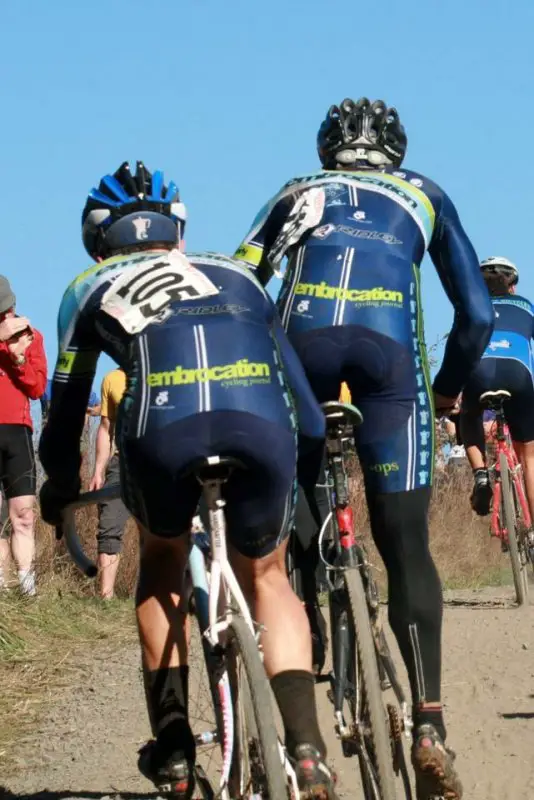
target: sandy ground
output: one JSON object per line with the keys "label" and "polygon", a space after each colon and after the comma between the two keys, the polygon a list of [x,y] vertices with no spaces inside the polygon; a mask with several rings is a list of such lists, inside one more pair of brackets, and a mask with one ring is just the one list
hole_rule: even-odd
{"label": "sandy ground", "polygon": [[[458,753],[457,764],[464,784],[466,800],[526,800],[534,796],[534,607],[519,610],[511,603],[512,589],[505,587],[448,594],[444,625],[444,697],[450,744]],[[18,768],[10,775],[0,775],[0,799],[57,800],[61,798],[100,798],[110,795],[128,799],[150,794],[151,787],[136,771],[136,751],[149,735],[141,684],[137,649],[131,647],[123,652],[103,650],[83,655],[84,683],[63,691],[32,738],[20,742],[16,754]],[[338,773],[340,798],[361,797],[356,760],[343,759],[331,727],[331,707],[326,695],[326,684],[317,685],[320,717],[329,748],[330,759]],[[191,703],[195,717],[203,716],[197,702],[205,688],[193,681]]]}

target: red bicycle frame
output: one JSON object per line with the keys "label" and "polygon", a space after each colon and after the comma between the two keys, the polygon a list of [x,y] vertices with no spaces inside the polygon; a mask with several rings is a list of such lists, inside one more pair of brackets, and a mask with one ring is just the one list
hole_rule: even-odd
{"label": "red bicycle frame", "polygon": [[513,484],[516,501],[519,505],[525,526],[530,529],[531,523],[531,517],[523,483],[520,476],[521,467],[510,439],[508,429],[501,415],[498,411],[494,426],[496,430],[495,436],[496,444],[496,459],[492,470],[495,476],[492,513],[490,531],[491,535],[508,544],[508,531],[501,522],[500,505],[502,486],[500,472],[500,454],[503,453],[507,462]]}

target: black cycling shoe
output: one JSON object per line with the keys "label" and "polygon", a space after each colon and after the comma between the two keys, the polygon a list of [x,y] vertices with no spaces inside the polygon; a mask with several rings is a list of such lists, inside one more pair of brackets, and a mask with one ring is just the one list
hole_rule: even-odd
{"label": "black cycling shoe", "polygon": [[151,740],[139,750],[138,767],[143,776],[152,782],[161,793],[176,800],[188,800],[192,798],[195,786],[195,762],[185,758],[181,749],[169,753],[169,748],[164,746],[156,740]]}
{"label": "black cycling shoe", "polygon": [[476,513],[481,516],[485,516],[489,514],[490,510],[492,495],[493,494],[488,472],[486,469],[477,469],[474,474],[474,485],[471,497],[471,506]]}
{"label": "black cycling shoe", "polygon": [[429,724],[422,724],[415,729],[412,750],[412,759],[416,780],[416,800],[461,800],[463,793],[462,785],[454,767],[455,753],[446,746],[433,725]]}
{"label": "black cycling shoe", "polygon": [[296,747],[292,757],[294,766],[301,800],[338,800],[334,790],[336,777],[325,764],[316,748],[307,744],[301,744]]}

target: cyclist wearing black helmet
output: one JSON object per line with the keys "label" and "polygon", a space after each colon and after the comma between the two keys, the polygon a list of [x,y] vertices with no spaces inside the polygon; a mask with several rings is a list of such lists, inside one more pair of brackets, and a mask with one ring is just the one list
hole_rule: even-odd
{"label": "cyclist wearing black helmet", "polygon": [[480,362],[470,377],[463,394],[461,421],[461,429],[468,457],[474,473],[474,485],[471,501],[473,509],[481,516],[488,514],[490,510],[492,492],[485,460],[485,440],[483,424],[483,412],[478,399],[483,392],[501,389],[509,391],[512,397],[504,402],[505,415],[517,454],[522,464],[529,507],[534,520],[534,397],[532,339],[534,335],[534,306],[529,300],[516,294],[519,273],[515,265],[504,257],[491,257],[481,263],[480,268],[490,294],[495,314],[495,326],[493,334]]}
{"label": "cyclist wearing black helmet", "polygon": [[201,490],[194,476],[182,477],[194,460],[212,455],[233,455],[250,468],[230,478],[225,488],[229,535],[235,552],[232,558],[237,575],[250,587],[254,616],[269,632],[263,643],[265,662],[285,726],[287,750],[294,763],[302,797],[334,798],[332,776],[324,763],[325,749],[318,725],[311,660],[311,641],[305,613],[285,573],[285,547],[292,516],[298,423],[303,456],[320,462],[324,437],[324,419],[270,298],[250,271],[228,257],[206,253],[185,257],[181,251],[186,212],[174,184],[164,185],[162,172],[149,173],[139,162],[134,176],[125,162],[114,175],[107,175],[90,194],[83,215],[83,238],[87,251],[99,263],[79,275],[67,289],[59,310],[59,350],[48,422],[42,436],[40,454],[48,479],[41,491],[41,512],[47,522],[58,525],[62,508],[79,494],[79,441],[99,353],[105,351],[126,372],[127,384],[116,422],[123,500],[138,522],[142,536],[140,575],[136,602],[149,714],[155,739],[140,751],[139,768],[160,788],[171,785],[174,798],[192,797],[195,745],[187,714],[188,676],[185,613],[177,614],[179,585],[187,557],[187,539]]}
{"label": "cyclist wearing black helmet", "polygon": [[413,698],[415,730],[413,758],[420,798],[443,794],[450,798],[461,797],[461,786],[444,743],[446,733],[442,715],[440,678],[442,598],[440,582],[428,548],[428,515],[434,459],[434,406],[424,343],[419,264],[428,250],[455,311],[455,320],[433,388],[436,408],[451,408],[490,338],[494,316],[473,248],[447,195],[434,183],[416,172],[401,169],[408,141],[396,110],[364,98],[331,107],[318,133],[318,153],[324,169],[289,181],[258,215],[237,253],[265,285],[286,255],[287,267],[278,301],[281,318],[319,401],[337,400],[342,380],[348,384],[353,399],[363,413],[364,423],[354,433],[364,475],[373,535],[387,568],[389,583],[389,617],[408,671]]}

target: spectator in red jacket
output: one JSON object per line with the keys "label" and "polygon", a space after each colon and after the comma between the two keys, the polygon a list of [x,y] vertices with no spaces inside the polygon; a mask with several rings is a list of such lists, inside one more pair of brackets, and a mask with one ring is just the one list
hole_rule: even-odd
{"label": "spectator in red jacket", "polygon": [[[0,275],[0,481],[7,501],[12,530],[11,541],[11,551],[18,573],[21,593],[31,596],[35,594],[34,556],[35,552],[34,521],[34,506],[36,491],[36,473],[32,434],[33,429],[29,399],[38,399],[45,392],[47,368],[42,335],[32,327],[28,319],[15,314],[15,297],[7,279]],[[0,588],[4,581],[4,566],[9,555],[9,542],[0,537]]]}

